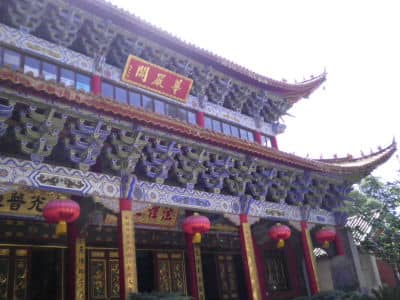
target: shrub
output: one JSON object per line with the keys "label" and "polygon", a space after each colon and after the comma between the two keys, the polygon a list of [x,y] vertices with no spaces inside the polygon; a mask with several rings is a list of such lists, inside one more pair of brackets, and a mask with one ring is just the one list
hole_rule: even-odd
{"label": "shrub", "polygon": [[[346,292],[338,290],[332,290],[334,291],[330,291],[322,292],[311,297],[300,297],[293,300],[375,300],[373,299],[367,295],[358,293],[359,292]],[[400,300],[400,297],[399,299],[396,300]]]}
{"label": "shrub", "polygon": [[339,300],[346,294],[342,291],[334,290],[332,291],[328,291],[319,293],[311,297],[306,297],[308,296],[292,299],[295,300]]}
{"label": "shrub", "polygon": [[399,300],[400,298],[400,287],[398,286],[393,288],[385,286],[382,286],[377,289],[374,289],[372,292],[374,296],[374,300]]}
{"label": "shrub", "polygon": [[185,296],[180,293],[169,293],[153,292],[151,293],[135,293],[130,295],[129,300],[156,300],[160,299],[165,300],[189,300],[193,299],[189,296]]}

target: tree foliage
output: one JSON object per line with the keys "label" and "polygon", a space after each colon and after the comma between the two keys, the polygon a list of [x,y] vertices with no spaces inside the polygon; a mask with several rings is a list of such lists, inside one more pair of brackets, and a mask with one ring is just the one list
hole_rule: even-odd
{"label": "tree foliage", "polygon": [[354,201],[346,208],[350,217],[356,218],[352,223],[357,225],[351,227],[355,239],[363,250],[371,252],[377,257],[393,265],[397,272],[400,261],[400,181],[383,183],[378,179],[371,175],[363,180],[357,188],[350,195]]}

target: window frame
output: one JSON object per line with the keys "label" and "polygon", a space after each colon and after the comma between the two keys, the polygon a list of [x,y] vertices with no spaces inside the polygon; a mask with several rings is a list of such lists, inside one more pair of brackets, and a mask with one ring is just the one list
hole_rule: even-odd
{"label": "window frame", "polygon": [[[143,107],[142,104],[142,94],[139,92],[135,90],[128,89],[128,104],[133,107],[141,108]],[[135,94],[138,95],[139,105],[140,106],[135,106],[131,101],[131,94]]]}
{"label": "window frame", "polygon": [[[19,52],[14,50],[14,49],[7,48],[3,48],[2,55],[3,66],[7,65],[7,66],[11,67],[12,70],[20,70],[23,66],[23,57],[26,55]],[[5,63],[5,56],[6,52],[13,52],[18,54],[19,56],[19,65],[14,69],[12,65],[8,64]]]}
{"label": "window frame", "polygon": [[[114,100],[119,103],[124,104],[128,104],[129,100],[128,98],[129,96],[128,88],[117,85],[113,85],[113,100]],[[124,90],[125,92],[126,97],[125,98],[125,102],[121,102],[118,98],[117,100],[117,89]]]}
{"label": "window frame", "polygon": [[[231,124],[230,124],[226,122],[221,122],[222,126],[222,133],[228,136],[232,136]],[[225,127],[226,125],[229,131],[229,133],[226,133],[224,129]]]}
{"label": "window frame", "polygon": [[[272,136],[267,135],[263,134],[261,134],[261,145],[268,148],[273,148],[272,141]],[[264,142],[265,140],[265,144],[264,146]]]}
{"label": "window frame", "polygon": [[[69,68],[63,66],[59,66],[59,78],[58,83],[64,84],[65,87],[74,87],[72,88],[76,89],[76,72],[73,70]],[[67,86],[66,84],[61,81],[62,75],[62,71],[63,69],[68,71],[72,72],[73,76],[73,82],[72,86]]]}
{"label": "window frame", "polygon": [[37,76],[41,76],[42,72],[42,61],[40,59],[33,56],[27,55],[23,55],[22,62],[22,66],[23,72],[24,74],[30,72],[25,72],[25,67],[27,59],[27,58],[38,61],[38,74],[36,75],[34,74],[35,78]]}
{"label": "window frame", "polygon": [[[142,108],[146,111],[154,112],[154,98],[151,96],[147,94],[142,94],[141,96],[141,100]],[[151,104],[151,109],[146,109],[144,102],[146,100],[144,100],[145,98],[150,100]]]}
{"label": "window frame", "polygon": [[[247,141],[253,143],[255,143],[254,132],[252,129],[249,129],[245,127],[239,126],[238,125],[234,123],[226,122],[225,120],[208,115],[204,115],[204,128],[207,129],[211,130],[215,132],[221,133],[231,137],[236,138]],[[214,124],[215,122],[219,122],[221,129],[221,131],[216,131],[214,128]],[[229,127],[230,133],[229,135],[224,132],[224,125],[230,126]],[[207,127],[207,123],[209,119],[209,121],[211,125],[211,127]],[[233,134],[237,132],[237,135]]]}
{"label": "window frame", "polygon": [[[85,92],[90,93],[92,91],[91,84],[91,76],[88,75],[84,73],[78,71],[74,71],[75,77],[74,75],[75,79],[75,83],[74,85],[76,90],[80,91],[81,90]],[[78,75],[85,77],[87,77],[89,80],[88,84],[88,88],[89,88],[87,92],[85,89],[78,89]]]}
{"label": "window frame", "polygon": [[[209,130],[213,130],[212,123],[212,118],[207,115],[205,115],[204,118],[204,128]],[[211,126],[207,126],[208,123]]]}
{"label": "window frame", "polygon": [[[154,113],[155,113],[163,115],[168,116],[167,111],[167,105],[168,105],[170,104],[166,102],[161,100],[162,99],[157,98],[153,98],[153,105]],[[156,104],[157,102],[162,103],[163,107],[163,109],[162,113],[158,112],[156,108],[157,105]]]}
{"label": "window frame", "polygon": [[[197,118],[197,116],[196,111],[195,111],[188,109],[187,110],[187,123],[193,125],[198,125]],[[190,121],[189,115],[192,114],[193,114],[194,118],[194,122],[193,123],[191,122]]]}
{"label": "window frame", "polygon": [[[115,100],[114,93],[114,85],[108,81],[106,80],[102,80],[101,83],[101,96],[107,98],[108,98],[114,101]],[[106,97],[103,93],[103,86],[106,84],[111,86],[111,94],[112,94],[111,98],[107,96]]]}
{"label": "window frame", "polygon": [[[274,265],[270,262],[274,260],[279,262],[279,267],[281,267],[285,281],[284,283],[286,288],[282,288],[274,290],[268,285],[269,279],[268,281],[269,277],[268,275],[266,279],[267,281],[267,288],[273,293],[286,293],[291,291],[292,287],[291,278],[289,270],[289,264],[284,253],[281,251],[274,249],[275,250],[269,249],[264,251],[263,255],[264,259],[264,264],[265,268],[269,270],[270,274],[273,274],[272,269],[274,269],[269,266]],[[276,275],[275,273],[275,277],[277,277]]]}
{"label": "window frame", "polygon": [[[38,61],[38,76],[42,77],[46,80],[53,80],[57,83],[74,89],[78,91],[92,92],[91,80],[93,75],[85,72],[86,71],[78,70],[72,66],[59,63],[28,52],[23,52],[6,47],[0,46],[0,66],[4,66],[5,62],[4,56],[8,52],[19,56],[19,67],[11,65],[12,69],[16,68],[25,72],[25,65],[27,60],[30,59]],[[112,81],[102,77],[101,92],[101,96],[109,99],[121,104],[125,104],[143,109],[151,112],[156,113],[156,100],[163,104],[163,115],[169,116],[167,109],[169,105],[174,108],[175,113],[173,117],[182,122],[192,125],[198,125],[197,115],[197,111],[181,105],[159,98],[136,89],[132,89],[129,87],[114,83]],[[210,118],[212,131],[223,133],[223,127],[224,121],[217,118]],[[126,91],[126,100],[117,99],[117,88]],[[106,96],[103,92],[105,84],[109,86],[110,90]],[[215,122],[219,123],[220,130],[214,130]],[[54,66],[55,73],[49,72],[44,67],[51,70]],[[145,101],[150,104],[149,109],[145,108]],[[89,81],[82,80],[78,80],[81,75],[83,79],[87,78]],[[50,76],[55,78],[46,78],[45,72]],[[135,99],[138,106],[133,104],[132,99]],[[67,76],[61,76],[64,71]],[[233,126],[227,122],[229,127]],[[26,73],[31,72],[26,70]],[[77,87],[79,83],[80,88]],[[66,84],[70,81],[69,85]],[[68,77],[70,71],[70,77]],[[65,82],[61,80],[65,79]]]}
{"label": "window frame", "polygon": [[55,74],[55,82],[59,83],[60,73],[60,66],[54,63],[47,61],[43,61],[41,60],[40,72],[40,76],[41,76],[46,80],[54,80],[52,79],[46,79],[43,73],[44,71],[44,65],[46,64],[55,66],[56,71]]}

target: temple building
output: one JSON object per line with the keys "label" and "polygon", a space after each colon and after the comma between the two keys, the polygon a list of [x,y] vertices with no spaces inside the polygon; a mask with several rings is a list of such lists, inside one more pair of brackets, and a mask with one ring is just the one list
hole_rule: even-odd
{"label": "temple building", "polygon": [[[261,300],[290,299],[328,289],[359,289],[360,266],[350,235],[343,226],[347,219],[342,208],[353,185],[390,157],[396,149],[395,143],[364,156],[327,159],[308,159],[278,149],[278,137],[286,128],[279,120],[295,103],[308,96],[326,80],[325,73],[305,81],[293,84],[265,77],[218,56],[185,42],[102,0],[0,0],[0,299],[53,299],[84,300],[126,299],[133,292],[180,292],[199,300]],[[316,253],[325,253],[323,262],[316,258]]]}

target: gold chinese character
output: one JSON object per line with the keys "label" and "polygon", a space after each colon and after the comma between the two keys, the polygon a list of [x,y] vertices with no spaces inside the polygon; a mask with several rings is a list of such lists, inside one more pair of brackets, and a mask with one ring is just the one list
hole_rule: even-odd
{"label": "gold chinese character", "polygon": [[158,72],[157,77],[151,84],[157,86],[155,87],[164,88],[162,84],[163,84],[163,80],[165,79],[166,75],[164,74],[159,73]]}
{"label": "gold chinese character", "polygon": [[150,67],[141,65],[142,66],[138,66],[138,68],[136,72],[135,77],[141,78],[142,80],[142,82],[146,82],[149,73]]}
{"label": "gold chinese character", "polygon": [[182,80],[183,79],[176,79],[174,85],[172,87],[173,92],[174,96],[180,89],[181,91]]}

